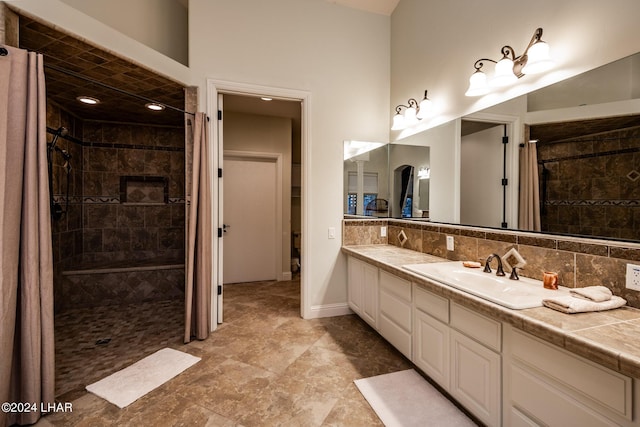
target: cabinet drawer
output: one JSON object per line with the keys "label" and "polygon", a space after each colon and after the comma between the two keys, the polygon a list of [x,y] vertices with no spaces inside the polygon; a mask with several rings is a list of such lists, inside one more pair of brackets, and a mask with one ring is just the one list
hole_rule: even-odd
{"label": "cabinet drawer", "polygon": [[411,282],[400,278],[389,273],[381,270],[379,278],[380,287],[387,290],[387,292],[393,294],[407,302],[411,303]]}
{"label": "cabinet drawer", "polygon": [[628,377],[588,361],[578,356],[569,353],[561,349],[533,338],[518,330],[512,329],[510,340],[511,352],[513,359],[541,371],[553,381],[565,386],[577,394],[590,399],[592,407],[594,403],[606,410],[630,420],[632,416],[632,380]]}
{"label": "cabinet drawer", "polygon": [[415,307],[419,310],[430,315],[444,323],[449,323],[449,302],[447,298],[442,297],[422,288],[418,285],[414,285],[415,289],[414,294]]}
{"label": "cabinet drawer", "polygon": [[410,303],[403,300],[394,293],[391,292],[386,288],[381,287],[379,305],[380,315],[383,315],[392,321],[407,332],[411,333],[412,328],[411,327],[412,322],[411,317],[412,316]]}
{"label": "cabinet drawer", "polygon": [[[521,413],[531,414],[536,420],[536,424],[554,426],[579,426],[583,427],[602,426],[617,426],[615,422],[604,417],[587,404],[573,398],[547,382],[544,377],[532,373],[512,364],[509,375],[512,400],[509,416],[513,419],[505,421],[506,425],[522,425],[517,422],[518,418],[531,420],[528,416],[524,418]],[[521,415],[514,419],[514,414]]]}
{"label": "cabinet drawer", "polygon": [[451,326],[471,337],[483,344],[499,352],[501,351],[501,323],[469,310],[457,303],[451,302]]}

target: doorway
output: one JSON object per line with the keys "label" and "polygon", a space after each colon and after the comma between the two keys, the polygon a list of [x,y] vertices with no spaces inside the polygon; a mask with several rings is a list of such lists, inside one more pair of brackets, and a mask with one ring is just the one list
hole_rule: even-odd
{"label": "doorway", "polygon": [[[222,177],[214,186],[214,222],[219,228],[219,235],[225,236],[218,240],[217,262],[215,266],[216,284],[220,286],[212,304],[212,318],[222,323],[222,313],[223,283],[230,283],[225,271],[229,257],[239,257],[233,254],[233,249],[225,246],[233,243],[226,239],[233,231],[234,227],[225,207],[227,198],[224,193],[228,191],[225,181],[232,178],[234,165],[224,158],[229,151],[245,151],[254,153],[281,153],[282,175],[281,195],[283,203],[276,202],[276,224],[280,223],[284,224],[281,231],[276,230],[276,243],[281,243],[281,250],[271,251],[283,254],[280,261],[276,261],[276,280],[290,280],[294,274],[292,267],[293,253],[297,255],[301,268],[299,275],[300,285],[301,316],[304,317],[306,304],[305,280],[305,242],[302,238],[306,224],[305,213],[304,183],[309,183],[305,180],[303,164],[309,153],[305,146],[308,139],[307,130],[302,124],[308,122],[306,105],[310,93],[298,91],[208,80],[208,95],[210,100],[209,111],[215,118],[216,112],[220,120],[211,122],[211,132],[216,150],[212,164],[218,165]],[[292,121],[289,132],[289,144],[286,150],[277,150],[259,137],[252,138],[252,142],[240,149],[227,141],[228,128],[231,118],[243,128],[243,132],[250,133],[255,130],[254,121],[264,121],[267,117],[288,118]],[[230,225],[226,233],[223,231],[225,224]],[[250,120],[243,121],[243,117],[250,117]],[[271,101],[261,99],[270,97]],[[213,330],[218,325],[212,325]],[[279,213],[278,206],[282,207]]]}

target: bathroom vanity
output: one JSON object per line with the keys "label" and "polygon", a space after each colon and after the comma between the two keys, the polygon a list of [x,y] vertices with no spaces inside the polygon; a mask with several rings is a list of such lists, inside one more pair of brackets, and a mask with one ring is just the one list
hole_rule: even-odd
{"label": "bathroom vanity", "polygon": [[579,425],[584,426],[638,426],[640,422],[638,411],[640,407],[640,347],[635,344],[640,333],[640,310],[629,307],[598,313],[565,314],[543,307],[516,310],[507,308],[410,271],[402,267],[408,264],[444,262],[442,258],[390,245],[343,246],[348,262],[348,301],[351,308],[435,382],[482,422],[491,426]]}

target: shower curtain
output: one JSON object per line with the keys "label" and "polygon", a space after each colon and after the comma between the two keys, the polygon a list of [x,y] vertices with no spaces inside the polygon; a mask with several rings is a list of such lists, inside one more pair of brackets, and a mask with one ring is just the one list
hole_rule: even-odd
{"label": "shower curtain", "polygon": [[212,264],[212,217],[211,204],[212,200],[210,178],[209,152],[206,114],[198,112],[195,116],[193,128],[193,157],[191,199],[189,211],[187,257],[187,271],[185,295],[185,329],[184,342],[189,343],[193,337],[200,340],[207,338],[210,332],[211,314]]}
{"label": "shower curtain", "polygon": [[8,54],[0,57],[0,293],[0,403],[35,403],[35,411],[0,410],[0,426],[35,423],[40,417],[40,409],[54,403],[55,391],[54,385],[53,270],[49,196],[46,153],[46,110],[43,55],[5,46]]}
{"label": "shower curtain", "polygon": [[539,187],[537,153],[537,147],[535,142],[524,143],[524,146],[520,150],[520,183],[519,206],[519,215],[518,228],[524,230],[541,231]]}

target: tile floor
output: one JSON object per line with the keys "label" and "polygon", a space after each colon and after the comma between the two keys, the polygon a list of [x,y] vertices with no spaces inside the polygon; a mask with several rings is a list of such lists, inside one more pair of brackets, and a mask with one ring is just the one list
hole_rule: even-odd
{"label": "tile floor", "polygon": [[[56,318],[57,366],[57,393],[59,402],[73,402],[73,412],[50,414],[39,421],[38,426],[157,426],[373,426],[382,425],[352,382],[357,379],[410,368],[411,363],[355,315],[309,320],[300,319],[300,283],[296,280],[288,282],[266,282],[225,286],[225,322],[206,340],[182,344],[182,301],[147,304],[117,308],[72,311]],[[166,346],[202,357],[199,363],[122,410],[83,390],[85,386]],[[97,345],[96,340],[111,338],[107,344]]]}

